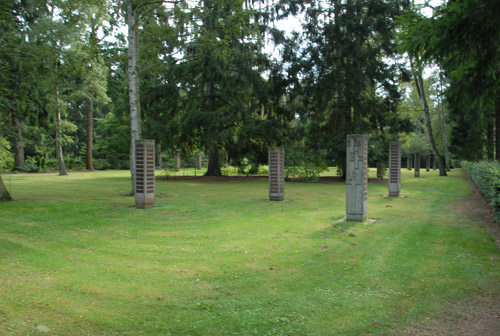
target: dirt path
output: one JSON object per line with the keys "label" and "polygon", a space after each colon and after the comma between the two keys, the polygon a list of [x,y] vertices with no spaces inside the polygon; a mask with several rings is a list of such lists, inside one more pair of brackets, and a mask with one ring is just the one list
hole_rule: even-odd
{"label": "dirt path", "polygon": [[[431,336],[435,335],[452,336],[500,336],[500,297],[472,297],[464,303],[452,305],[447,309],[448,313],[442,315],[437,318],[427,320],[414,323],[400,331],[396,333],[400,335]],[[472,194],[462,199],[453,205],[452,210],[461,216],[474,218],[479,221],[481,221],[494,238],[497,245],[500,250],[500,227],[495,221],[493,213],[487,202],[476,187],[466,175],[465,177],[473,189]]]}

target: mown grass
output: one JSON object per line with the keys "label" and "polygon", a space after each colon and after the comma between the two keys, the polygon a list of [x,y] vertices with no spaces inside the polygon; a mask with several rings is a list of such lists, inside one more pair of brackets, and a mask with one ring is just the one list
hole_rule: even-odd
{"label": "mown grass", "polygon": [[478,221],[454,214],[452,204],[472,192],[461,171],[455,171],[445,179],[424,171],[418,180],[403,169],[402,198],[387,198],[387,184],[369,184],[369,217],[378,220],[374,225],[336,222],[345,215],[345,184],[286,183],[286,202],[269,202],[267,196],[267,183],[261,181],[205,183],[194,181],[158,180],[156,207],[150,210],[135,210],[133,197],[126,196],[130,189],[129,173],[122,171],[75,173],[62,177],[52,174],[27,174],[3,175],[15,202],[0,204],[0,335],[26,335],[35,333],[37,325],[47,326],[56,335],[374,335],[395,334],[408,323],[437,315],[450,308],[449,303],[458,303],[475,296],[498,296],[500,291],[500,255],[493,239]]}

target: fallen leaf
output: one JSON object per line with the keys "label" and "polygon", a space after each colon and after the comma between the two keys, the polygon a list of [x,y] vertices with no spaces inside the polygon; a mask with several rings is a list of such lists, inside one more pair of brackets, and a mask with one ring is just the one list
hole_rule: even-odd
{"label": "fallen leaf", "polygon": [[351,237],[355,237],[355,234],[351,233],[348,235]]}
{"label": "fallen leaf", "polygon": [[225,293],[227,294],[226,295],[230,296],[235,295],[238,293],[233,291],[229,291]]}
{"label": "fallen leaf", "polygon": [[322,250],[326,250],[330,247],[327,246],[324,246],[320,249]]}

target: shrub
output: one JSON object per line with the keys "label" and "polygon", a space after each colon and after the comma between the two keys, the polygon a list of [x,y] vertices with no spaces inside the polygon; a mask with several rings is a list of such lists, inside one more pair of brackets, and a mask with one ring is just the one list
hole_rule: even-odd
{"label": "shrub", "polygon": [[500,163],[490,161],[472,162],[468,162],[464,161],[460,163],[467,174],[476,185],[492,207],[496,216],[497,222],[500,222]]}

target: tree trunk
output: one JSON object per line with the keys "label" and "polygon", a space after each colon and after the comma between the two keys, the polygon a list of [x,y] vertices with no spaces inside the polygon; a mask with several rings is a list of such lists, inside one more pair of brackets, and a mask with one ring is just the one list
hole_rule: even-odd
{"label": "tree trunk", "polygon": [[161,144],[159,143],[157,143],[156,146],[156,164],[158,169],[161,169],[163,163],[162,160]]}
{"label": "tree trunk", "polygon": [[[59,175],[67,175],[67,172],[63,156],[62,148],[61,117],[61,112],[59,102],[59,90],[57,81],[56,80],[55,94],[55,98],[56,114],[55,118],[56,134],[55,142],[56,148],[56,156],[58,161]],[[57,71],[57,65],[56,67],[56,73]]]}
{"label": "tree trunk", "polygon": [[128,69],[129,91],[129,102],[130,108],[131,130],[130,157],[130,164],[132,183],[132,187],[131,196],[135,195],[136,164],[135,149],[135,142],[141,138],[140,116],[140,96],[139,85],[138,62],[138,42],[137,15],[136,8],[133,7],[132,0],[127,0],[128,28],[128,42],[129,46],[128,55]]}
{"label": "tree trunk", "polygon": [[498,161],[500,161],[500,102],[497,102],[495,120],[496,123],[495,128],[495,141],[496,159]]}
{"label": "tree trunk", "polygon": [[421,101],[422,107],[424,111],[425,122],[425,126],[427,131],[427,136],[431,150],[434,156],[437,160],[439,171],[439,176],[447,176],[447,175],[443,158],[440,155],[436,147],[431,125],[430,115],[429,108],[427,103],[423,81],[421,73],[417,73],[414,68],[413,63],[410,56],[410,62],[418,94]]}
{"label": "tree trunk", "polygon": [[210,151],[209,155],[207,172],[203,175],[206,176],[222,176],[220,165],[219,153],[218,149],[213,149],[215,150]]}
{"label": "tree trunk", "polygon": [[93,102],[91,98],[88,99],[87,122],[87,138],[86,161],[86,168],[89,170],[94,170],[93,161],[93,114],[94,110],[93,106]]}
{"label": "tree trunk", "polygon": [[488,119],[487,128],[487,159],[490,160],[494,160],[494,146],[495,148],[494,141],[494,126],[492,117],[489,121]]}
{"label": "tree trunk", "polygon": [[0,176],[0,201],[8,201],[12,200],[12,198],[9,193],[4,183],[1,174]]}
{"label": "tree trunk", "polygon": [[25,169],[24,149],[24,145],[22,133],[22,128],[21,124],[18,119],[15,111],[11,111],[11,115],[12,125],[14,129],[14,135],[12,138],[14,153],[14,170],[20,171],[24,171]]}

